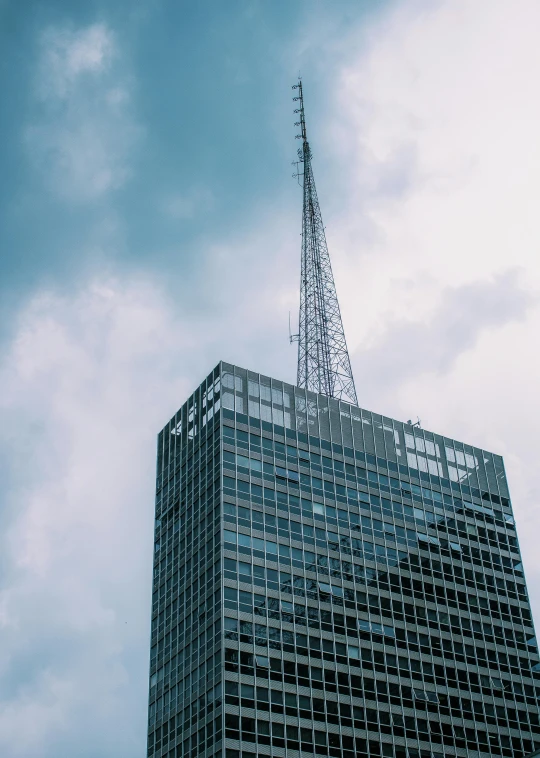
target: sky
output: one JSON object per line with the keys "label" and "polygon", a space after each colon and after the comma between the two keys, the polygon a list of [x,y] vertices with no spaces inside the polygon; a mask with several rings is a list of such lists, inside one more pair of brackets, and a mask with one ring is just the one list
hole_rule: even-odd
{"label": "sky", "polygon": [[291,87],[301,74],[315,175],[361,407],[403,420],[419,417],[423,427],[504,455],[534,614],[540,620],[539,494],[540,365],[537,348],[540,325],[540,197],[539,6],[535,0],[382,0],[372,1],[142,0],[138,2],[0,0],[0,136],[0,562],[0,754],[9,758],[143,758],[145,751],[156,434],[219,360],[225,360],[293,383],[295,379],[296,349],[288,343],[288,319],[297,320],[300,270],[301,191],[292,176],[297,146]]}

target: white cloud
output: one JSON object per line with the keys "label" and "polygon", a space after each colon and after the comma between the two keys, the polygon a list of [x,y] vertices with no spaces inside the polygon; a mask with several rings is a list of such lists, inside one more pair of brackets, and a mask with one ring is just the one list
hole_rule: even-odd
{"label": "white cloud", "polygon": [[[470,3],[465,0],[445,0],[435,3],[413,0],[395,4],[368,29],[354,30],[347,41],[346,61],[338,78],[335,114],[328,122],[327,146],[345,166],[338,179],[351,178],[335,200],[333,217],[327,215],[328,233],[361,405],[404,419],[419,415],[429,428],[505,453],[535,612],[540,613],[540,565],[534,536],[540,528],[535,460],[540,456],[540,407],[535,388],[540,380],[540,367],[535,348],[539,329],[540,225],[536,199],[540,196],[540,103],[534,95],[540,75],[540,53],[536,32],[540,22],[540,6],[532,0],[523,0],[518,7],[501,0]],[[519,268],[518,280],[507,272]]]}
{"label": "white cloud", "polygon": [[0,655],[0,754],[27,758],[73,754],[75,734],[85,743],[78,756],[144,755],[152,546],[155,440],[157,432],[195,383],[179,356],[193,348],[191,334],[177,321],[171,303],[151,284],[132,280],[121,287],[117,282],[98,283],[69,296],[42,294],[35,297],[21,315],[17,333],[0,366],[0,412],[3,452],[11,473],[4,483],[2,544],[3,586],[0,592],[0,626],[3,640]]}
{"label": "white cloud", "polygon": [[132,80],[122,69],[121,53],[116,39],[111,30],[103,23],[77,29],[61,27],[50,27],[41,36],[37,75],[37,97],[39,104],[35,117],[25,130],[24,139],[31,159],[41,172],[51,192],[70,202],[85,202],[92,201],[121,186],[129,176],[131,154],[142,133],[133,116],[131,101]]}
{"label": "white cloud", "polygon": [[115,41],[111,30],[104,24],[94,24],[77,30],[70,28],[49,28],[43,33],[41,41],[41,58],[39,75],[39,92],[43,99],[66,98],[85,74],[100,74],[109,68],[115,53]]}
{"label": "white cloud", "polygon": [[280,276],[279,262],[289,257],[284,240],[267,239],[268,248],[260,251],[265,265],[260,289],[247,286],[260,272],[260,262],[252,255],[256,239],[250,234],[212,248],[207,262],[212,274],[205,289],[205,274],[184,283],[185,289],[170,298],[158,283],[124,274],[120,279],[97,279],[66,295],[56,291],[38,292],[20,310],[12,339],[0,363],[0,458],[6,461],[1,508],[0,553],[3,565],[3,582],[0,591],[0,753],[13,758],[48,758],[76,754],[82,758],[141,757],[145,754],[156,434],[221,357],[284,374],[271,357],[287,355],[286,318],[275,340],[276,283]]}
{"label": "white cloud", "polygon": [[536,252],[540,231],[535,199],[540,187],[540,150],[536,136],[540,122],[540,106],[532,95],[540,70],[540,53],[533,30],[540,19],[540,7],[528,0],[520,4],[520,13],[513,13],[504,0],[471,4],[463,0],[433,4],[412,0],[403,2],[370,30],[369,43],[360,56],[351,55],[341,74],[338,88],[339,118],[332,121],[329,137],[350,166],[345,175],[353,177],[344,201],[344,213],[329,225],[333,250],[349,250],[348,266],[357,262],[355,273],[367,285],[361,317],[353,327],[355,343],[378,325],[382,308],[388,305],[388,313],[426,314],[437,303],[442,287],[482,279],[511,265],[524,267],[533,284],[540,279]]}
{"label": "white cloud", "polygon": [[[483,333],[499,329],[515,321],[524,323],[531,315],[531,310],[539,304],[540,295],[531,293],[520,279],[518,270],[510,270],[488,279],[443,289],[438,306],[427,318],[410,320],[406,314],[385,323],[384,332],[375,334],[361,352],[362,362],[369,367],[369,379],[377,396],[377,403],[388,402],[392,397],[385,397],[385,388],[391,396],[395,391],[396,378],[403,386],[410,378],[414,382],[420,374],[427,373],[431,376],[444,375],[453,369],[463,353],[476,349]],[[399,365],[398,375],[393,369]]]}

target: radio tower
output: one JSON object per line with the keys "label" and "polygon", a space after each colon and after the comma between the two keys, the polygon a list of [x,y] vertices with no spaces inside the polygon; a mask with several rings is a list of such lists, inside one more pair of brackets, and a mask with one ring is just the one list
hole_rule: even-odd
{"label": "radio tower", "polygon": [[297,386],[358,405],[356,392],[325,235],[312,168],[312,156],[306,132],[302,84],[301,80],[292,88],[299,91],[293,99],[300,106],[294,111],[300,116],[295,125],[301,127],[297,138],[302,140],[302,147],[298,149],[298,158],[303,164],[303,200],[301,282],[299,333],[290,339],[298,340],[298,359]]}

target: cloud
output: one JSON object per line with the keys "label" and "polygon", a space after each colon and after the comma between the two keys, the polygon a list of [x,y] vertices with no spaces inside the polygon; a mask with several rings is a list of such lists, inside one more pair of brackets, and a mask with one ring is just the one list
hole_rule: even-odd
{"label": "cloud", "polygon": [[96,282],[69,296],[52,293],[37,294],[20,315],[17,331],[0,364],[0,410],[3,456],[10,473],[3,481],[1,548],[4,581],[0,594],[0,625],[3,641],[0,658],[0,754],[27,758],[76,754],[82,756],[144,755],[153,520],[153,490],[156,433],[196,383],[180,357],[193,349],[192,336],[177,320],[171,303],[153,284],[133,279],[122,285],[114,281]]}
{"label": "cloud", "polygon": [[116,37],[105,24],[96,24],[83,28],[50,27],[41,35],[37,68],[36,103],[35,116],[24,132],[24,140],[31,160],[41,173],[50,191],[65,201],[80,203],[94,201],[122,186],[130,175],[130,157],[143,132],[133,116],[132,99],[133,79],[123,70],[121,51]]}
{"label": "cloud", "polygon": [[535,347],[539,328],[540,224],[536,198],[540,195],[540,105],[534,94],[540,74],[540,53],[535,32],[540,22],[540,6],[532,0],[520,2],[518,13],[503,0],[485,2],[407,0],[394,4],[365,28],[353,27],[343,41],[342,64],[336,76],[336,103],[327,122],[325,151],[335,159],[342,187],[331,196],[330,215],[323,209],[345,325],[352,350],[360,405],[403,419],[420,416],[427,428],[504,453],[535,614],[540,613],[540,560],[533,540],[540,527],[536,462],[540,454],[538,387],[540,364]]}
{"label": "cloud", "polygon": [[[512,265],[523,267],[530,284],[538,285],[540,269],[536,263],[540,228],[535,201],[540,189],[540,151],[536,137],[540,123],[540,105],[532,95],[540,72],[540,54],[533,31],[540,18],[540,7],[531,0],[524,0],[518,13],[510,13],[504,0],[471,4],[463,0],[427,4],[421,0],[411,0],[395,4],[367,28],[354,28],[345,42],[348,55],[337,76],[336,102],[327,123],[325,150],[337,160],[342,191],[332,196],[333,214],[325,216],[338,279],[342,262],[347,272],[343,279],[342,299],[355,303],[355,317],[350,319],[350,340],[355,346],[380,327],[381,313],[425,315],[432,309],[444,288],[488,278]],[[363,297],[359,303],[353,294],[355,285],[362,283]]]}
{"label": "cloud", "polygon": [[48,28],[41,36],[41,57],[39,75],[39,93],[43,100],[65,98],[76,88],[79,81],[86,74],[100,74],[109,69],[112,63],[116,49],[114,37],[111,30],[104,24],[94,24],[85,28],[76,30],[68,28]]}
{"label": "cloud", "polygon": [[[526,321],[531,308],[539,303],[540,295],[529,291],[519,280],[519,272],[513,269],[495,275],[491,280],[483,280],[443,289],[438,303],[434,310],[418,320],[411,320],[405,315],[400,318],[393,317],[384,324],[383,333],[373,335],[372,345],[356,352],[357,361],[368,367],[366,379],[375,387],[379,404],[383,399],[385,388],[394,392],[396,380],[403,386],[406,382],[416,381],[421,374],[426,373],[433,377],[451,372],[455,367],[456,362],[464,352],[474,350],[483,331],[497,331],[509,323]],[[396,365],[399,369],[396,375]]]}
{"label": "cloud", "polygon": [[[13,758],[56,758],[59,754],[85,758],[143,758],[146,741],[147,702],[156,434],[221,357],[282,375],[274,357],[287,355],[286,314],[281,335],[275,328],[276,301],[289,293],[278,285],[289,250],[283,238],[268,237],[258,257],[252,255],[256,239],[252,232],[214,245],[205,264],[213,276],[185,280],[182,291],[170,296],[158,280],[145,271],[144,276],[98,277],[67,294],[54,290],[36,292],[18,312],[13,335],[0,361],[0,460],[6,461],[0,509],[0,554],[4,581],[0,593],[0,753]],[[259,275],[262,283],[258,289],[248,286]]]}

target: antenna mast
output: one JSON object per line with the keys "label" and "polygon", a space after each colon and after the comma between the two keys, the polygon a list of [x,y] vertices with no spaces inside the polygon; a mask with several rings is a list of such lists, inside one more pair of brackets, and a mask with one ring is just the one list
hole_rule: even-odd
{"label": "antenna mast", "polygon": [[312,168],[312,156],[306,133],[302,83],[301,79],[293,88],[299,92],[293,99],[298,105],[294,112],[300,116],[295,125],[301,128],[297,138],[302,140],[302,147],[298,149],[298,159],[303,165],[303,207],[302,230],[301,286],[298,343],[298,361],[297,384],[309,390],[358,405],[354,381],[341,316]]}

